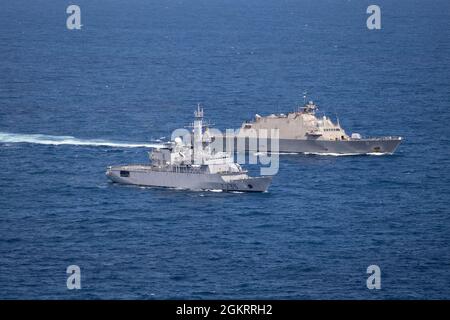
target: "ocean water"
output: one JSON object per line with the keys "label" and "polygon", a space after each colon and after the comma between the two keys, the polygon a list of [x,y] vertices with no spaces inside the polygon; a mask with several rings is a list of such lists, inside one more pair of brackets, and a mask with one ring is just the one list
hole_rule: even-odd
{"label": "ocean water", "polygon": [[[73,1],[81,7],[82,30],[66,30],[66,7],[73,2],[42,0],[3,0],[0,5],[0,293],[2,299],[372,299],[450,299],[450,129],[450,4],[446,0],[418,1],[375,1],[382,9],[382,30],[369,31],[366,26],[368,1],[258,0]],[[304,90],[330,116],[338,115],[343,128],[366,135],[398,135],[405,138],[395,155],[387,156],[348,156],[280,155],[280,170],[267,194],[199,192],[119,186],[108,182],[104,174],[106,165],[147,161],[147,149],[192,120],[192,112],[198,102],[204,104],[206,115],[219,129],[235,128],[254,115],[293,110],[302,101]],[[66,267],[75,264],[81,268],[81,290],[67,290]],[[381,290],[366,289],[367,267],[374,264],[381,268]]]}

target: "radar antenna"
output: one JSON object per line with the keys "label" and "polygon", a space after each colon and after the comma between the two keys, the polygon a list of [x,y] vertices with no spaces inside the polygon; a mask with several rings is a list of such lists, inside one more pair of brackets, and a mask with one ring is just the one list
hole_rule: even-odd
{"label": "radar antenna", "polygon": [[199,119],[203,118],[203,109],[200,104],[199,102],[197,108],[197,109],[194,113],[195,117]]}

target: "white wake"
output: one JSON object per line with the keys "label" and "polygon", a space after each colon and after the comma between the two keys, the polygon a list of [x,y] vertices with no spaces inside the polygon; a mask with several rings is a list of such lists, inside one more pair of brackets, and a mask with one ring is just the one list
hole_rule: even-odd
{"label": "white wake", "polygon": [[154,143],[139,143],[117,142],[99,139],[80,139],[70,136],[58,136],[39,134],[21,134],[0,132],[0,143],[28,143],[32,144],[55,145],[64,145],[87,146],[100,146],[124,148],[135,148],[144,147],[153,148],[162,147],[162,144]]}

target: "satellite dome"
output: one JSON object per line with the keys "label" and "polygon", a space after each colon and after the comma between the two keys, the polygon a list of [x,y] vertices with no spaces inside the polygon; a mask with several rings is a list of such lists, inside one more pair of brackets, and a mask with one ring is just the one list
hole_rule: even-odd
{"label": "satellite dome", "polygon": [[180,137],[176,137],[174,140],[174,142],[178,145],[182,144],[182,139]]}

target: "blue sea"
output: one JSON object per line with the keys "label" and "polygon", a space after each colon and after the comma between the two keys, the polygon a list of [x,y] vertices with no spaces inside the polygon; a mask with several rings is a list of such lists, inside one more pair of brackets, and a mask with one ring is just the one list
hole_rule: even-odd
{"label": "blue sea", "polygon": [[[2,0],[0,12],[0,299],[450,299],[450,3],[446,0],[379,0],[375,1],[301,0],[101,0],[49,1]],[[124,186],[108,183],[105,172],[107,165],[147,162],[147,146],[169,138],[172,131],[191,122],[197,103],[203,103],[206,117],[220,129],[240,127],[241,123],[257,114],[292,111],[301,104],[305,91],[330,118],[338,116],[347,133],[358,132],[366,136],[397,135],[405,138],[394,156],[354,156],[280,155],[280,169],[267,194],[201,192]],[[373,2],[381,7],[381,30],[368,30],[366,9]],[[76,3],[81,9],[81,30],[66,29],[67,7]],[[66,267],[77,264],[81,271],[81,290],[68,290]],[[381,289],[369,290],[366,285],[368,265],[378,265],[381,270]],[[250,171],[258,173],[258,166],[249,165]]]}

